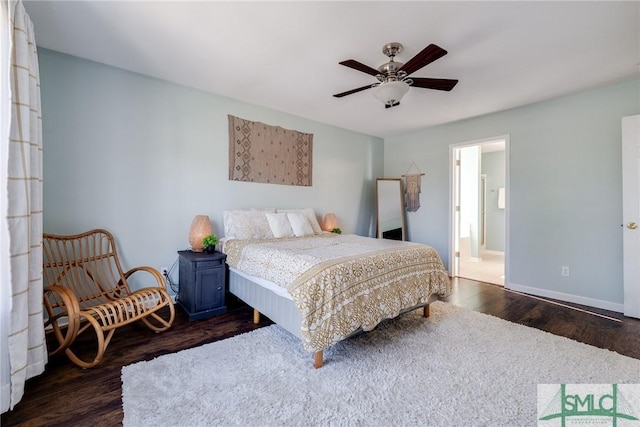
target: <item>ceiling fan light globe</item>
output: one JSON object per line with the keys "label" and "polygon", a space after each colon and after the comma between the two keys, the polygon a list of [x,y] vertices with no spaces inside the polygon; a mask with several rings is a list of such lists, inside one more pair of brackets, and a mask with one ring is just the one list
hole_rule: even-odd
{"label": "ceiling fan light globe", "polygon": [[383,83],[374,88],[374,96],[384,104],[391,106],[399,103],[403,96],[407,93],[409,89],[409,85],[403,81],[390,81]]}

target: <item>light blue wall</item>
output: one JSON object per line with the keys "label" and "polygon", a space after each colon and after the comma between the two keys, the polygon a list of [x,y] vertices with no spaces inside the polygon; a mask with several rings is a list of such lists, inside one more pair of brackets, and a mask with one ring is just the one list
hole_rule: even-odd
{"label": "light blue wall", "polygon": [[486,250],[504,252],[505,230],[505,209],[498,209],[498,190],[505,187],[505,151],[497,151],[482,154],[482,174],[486,175],[486,227],[485,246]]}
{"label": "light blue wall", "polygon": [[[44,49],[39,49],[44,145],[44,231],[65,234],[101,227],[111,230],[118,240],[121,259],[127,269],[138,265],[171,266],[177,257],[176,251],[188,248],[188,228],[195,214],[209,214],[215,234],[222,235],[222,211],[226,209],[254,207],[313,207],[319,217],[334,211],[344,232],[372,236],[375,232],[375,179],[383,174],[383,139],[352,132],[316,122]],[[313,161],[313,187],[300,187],[228,181],[228,114],[314,134]],[[177,268],[173,273],[177,281]]]}
{"label": "light blue wall", "polygon": [[[620,117],[640,113],[640,82],[636,80],[383,140],[62,54],[40,48],[44,144],[44,231],[66,233],[97,227],[110,228],[117,236],[125,265],[171,266],[176,257],[175,251],[186,248],[189,224],[196,213],[210,215],[216,234],[222,234],[221,210],[254,206],[313,207],[318,213],[335,212],[344,231],[372,236],[375,229],[375,178],[401,176],[414,160],[423,175],[420,211],[407,214],[409,239],[430,244],[439,251],[445,263],[449,262],[449,144],[505,135],[510,135],[509,262],[509,287],[615,309],[622,305]],[[228,182],[228,114],[314,134],[313,187],[301,187]],[[571,277],[560,276],[560,266],[570,266]]]}
{"label": "light blue wall", "polygon": [[[407,214],[409,236],[411,240],[428,243],[439,251],[446,264],[449,260],[449,145],[509,134],[509,208],[508,286],[534,293],[621,311],[623,302],[621,212],[621,117],[640,113],[640,81],[634,80],[480,117],[436,127],[413,133],[385,139],[385,176],[401,176],[413,161],[425,175],[423,180],[420,211]],[[571,277],[561,277],[561,266],[570,266]]]}

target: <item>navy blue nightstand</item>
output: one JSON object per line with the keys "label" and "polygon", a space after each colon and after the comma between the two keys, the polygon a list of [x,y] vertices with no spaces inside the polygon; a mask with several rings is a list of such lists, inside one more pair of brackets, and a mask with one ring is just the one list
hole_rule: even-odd
{"label": "navy blue nightstand", "polygon": [[227,312],[225,297],[226,289],[226,255],[217,251],[211,254],[204,252],[194,252],[188,251],[178,251],[179,257],[179,290],[177,303],[187,314],[190,320],[198,320]]}

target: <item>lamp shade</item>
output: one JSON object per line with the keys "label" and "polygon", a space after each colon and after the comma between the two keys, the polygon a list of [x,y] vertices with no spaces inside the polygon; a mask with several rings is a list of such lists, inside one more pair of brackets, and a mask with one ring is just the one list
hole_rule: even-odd
{"label": "lamp shade", "polygon": [[212,234],[211,224],[208,216],[204,215],[197,215],[192,222],[189,234],[189,241],[191,248],[192,252],[202,252],[204,248],[202,242],[204,237]]}
{"label": "lamp shade", "polygon": [[323,223],[323,227],[322,227],[324,231],[331,231],[339,226],[338,225],[337,219],[334,213],[328,213],[324,215]]}
{"label": "lamp shade", "polygon": [[389,81],[381,84],[375,88],[374,92],[374,96],[384,104],[390,106],[392,106],[400,102],[403,96],[407,93],[409,89],[409,85],[403,81]]}

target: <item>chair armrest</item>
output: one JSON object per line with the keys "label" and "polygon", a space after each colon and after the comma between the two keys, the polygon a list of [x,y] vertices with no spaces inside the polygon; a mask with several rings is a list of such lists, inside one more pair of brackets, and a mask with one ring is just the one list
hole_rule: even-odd
{"label": "chair armrest", "polygon": [[143,271],[151,274],[155,278],[157,282],[159,287],[166,290],[166,284],[164,279],[160,272],[154,268],[147,266],[139,266],[141,267],[136,267],[124,273],[124,278],[127,279],[134,273],[139,271]]}

